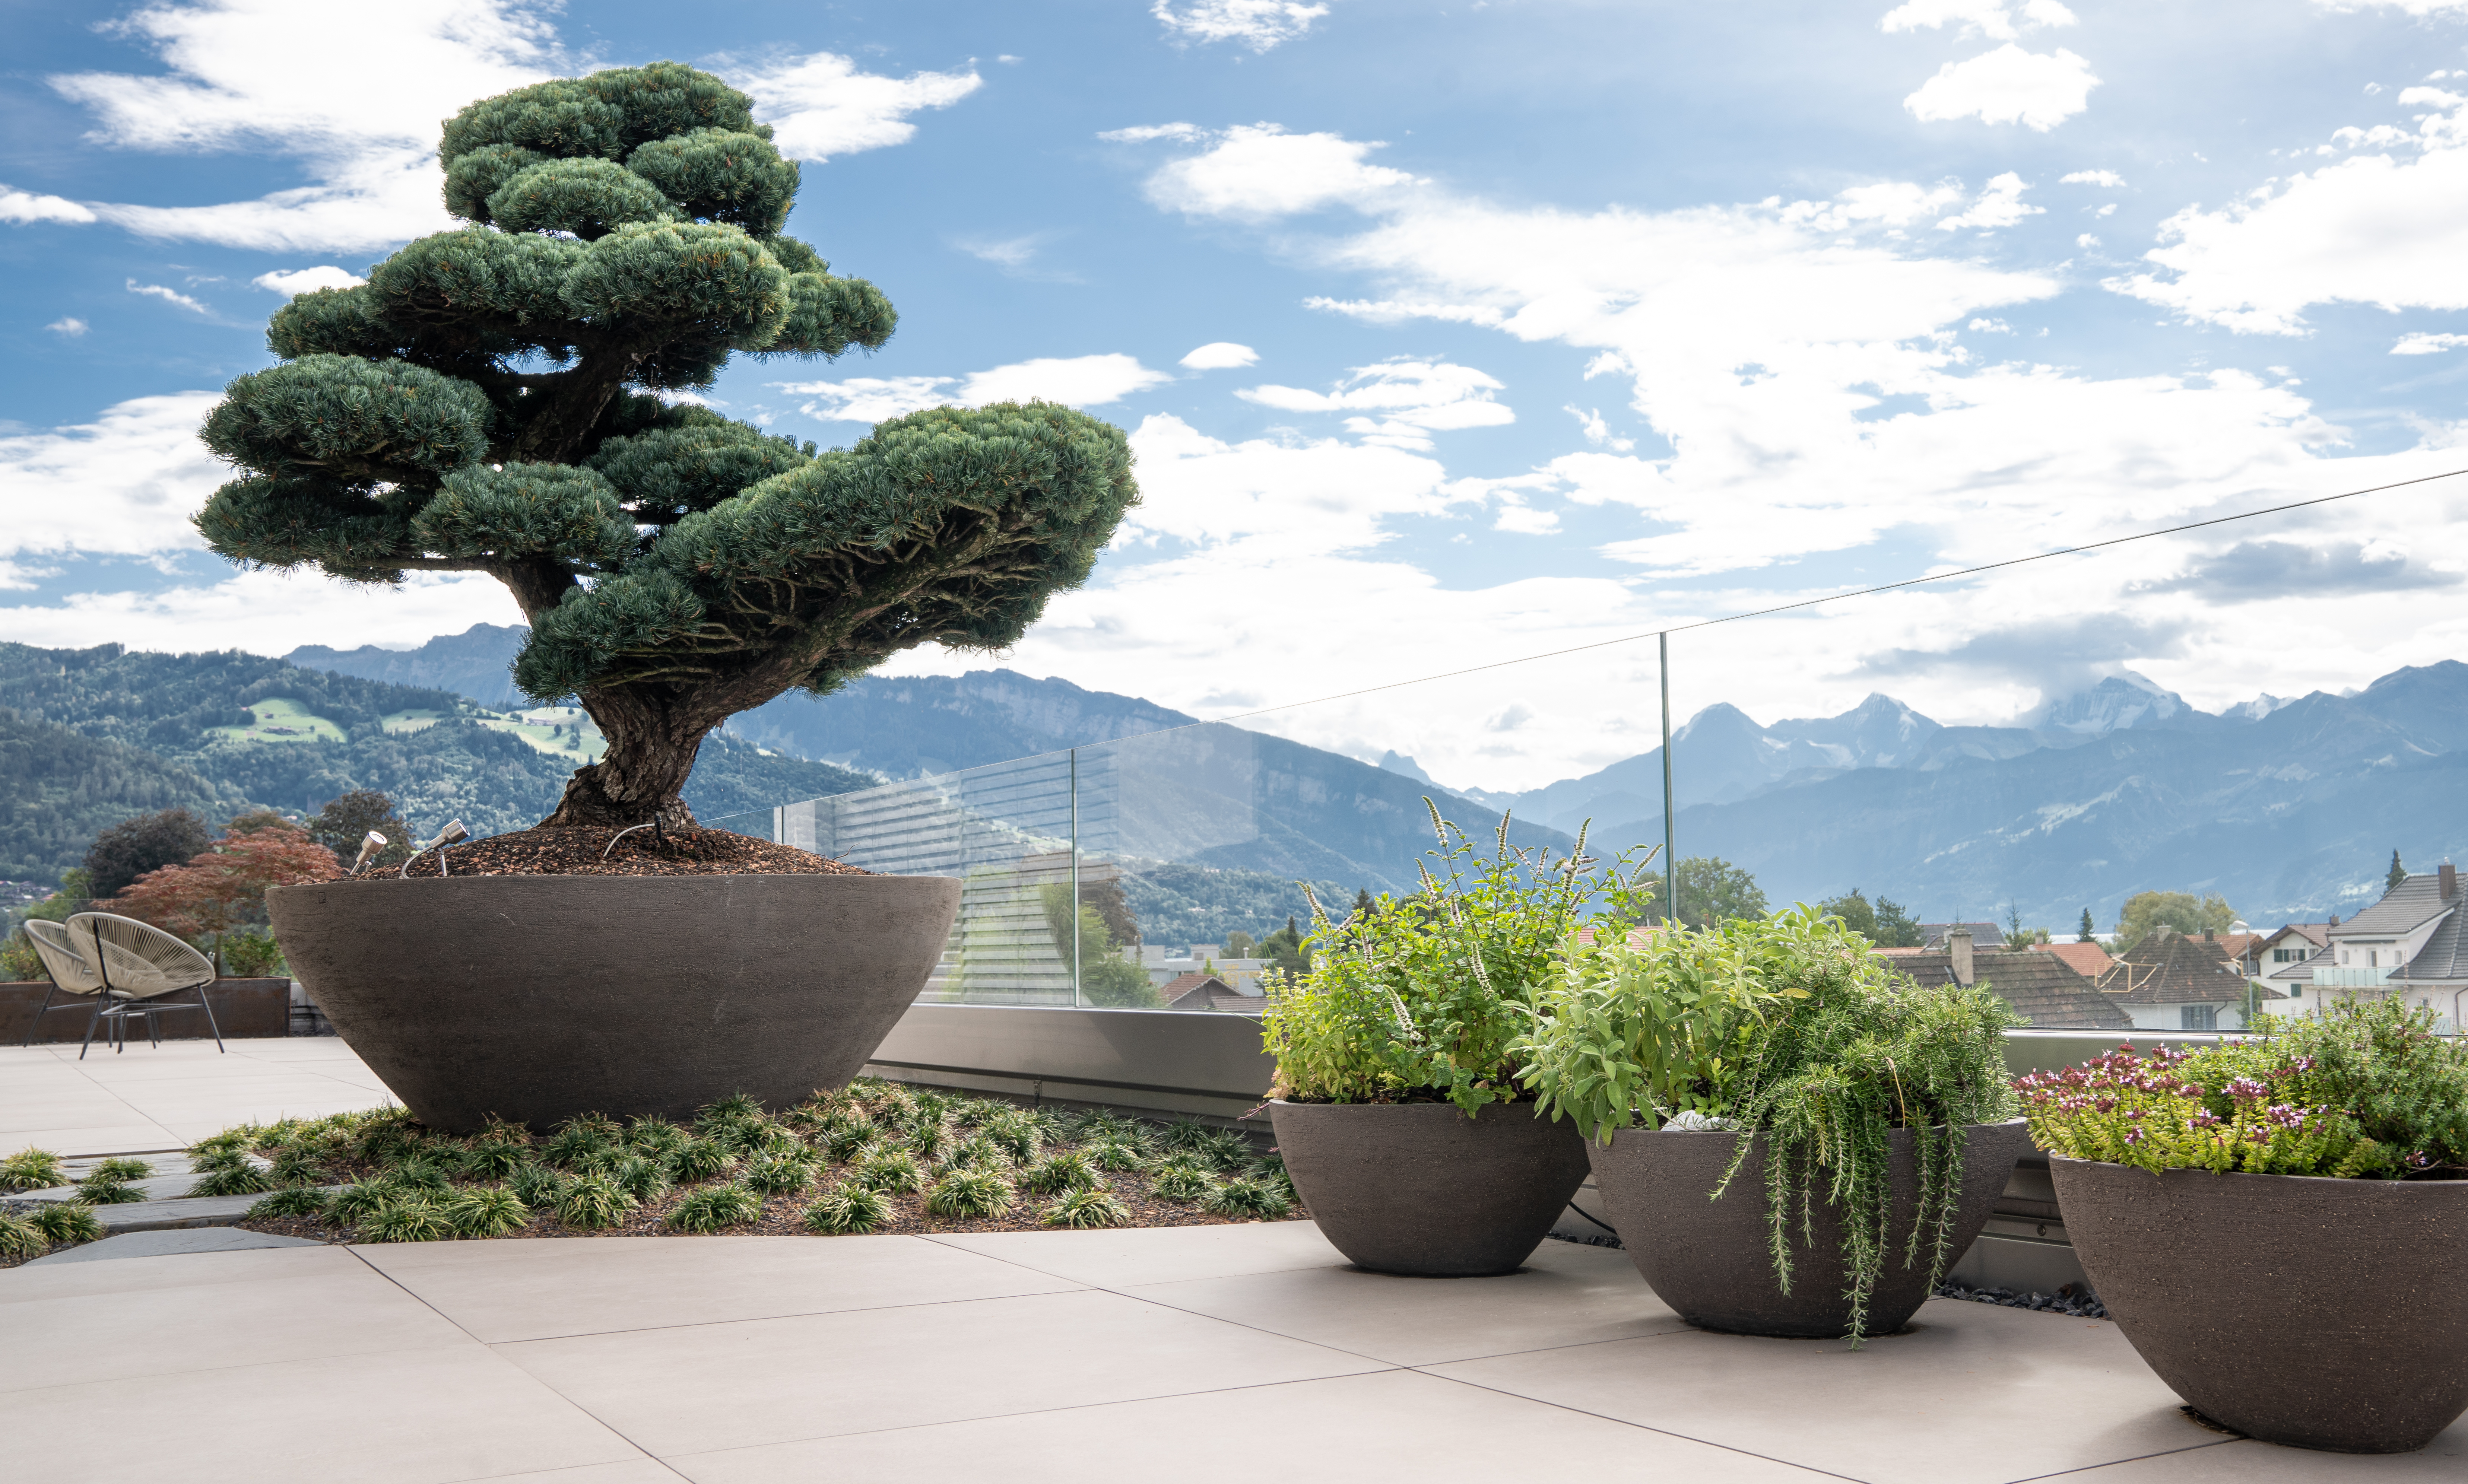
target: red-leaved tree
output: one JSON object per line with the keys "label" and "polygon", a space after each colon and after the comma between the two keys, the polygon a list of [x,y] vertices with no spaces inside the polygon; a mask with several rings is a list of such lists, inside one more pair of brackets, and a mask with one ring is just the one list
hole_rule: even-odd
{"label": "red-leaved tree", "polygon": [[335,854],[294,824],[248,819],[245,832],[236,829],[184,864],[159,868],[141,877],[110,901],[111,909],[188,939],[220,936],[236,927],[263,920],[265,893],[269,887],[335,879],[344,874]]}

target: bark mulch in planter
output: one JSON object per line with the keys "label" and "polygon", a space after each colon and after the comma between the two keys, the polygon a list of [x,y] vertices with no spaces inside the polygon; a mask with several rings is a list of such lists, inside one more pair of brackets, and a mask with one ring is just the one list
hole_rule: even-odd
{"label": "bark mulch in planter", "polygon": [[[443,873],[448,876],[559,875],[636,876],[780,874],[871,874],[858,867],[792,847],[720,830],[635,830],[628,833],[606,828],[537,828],[466,841],[447,848]],[[406,875],[413,879],[440,877],[439,852],[431,850],[413,861]],[[351,879],[363,881],[396,879],[399,873],[377,868]]]}

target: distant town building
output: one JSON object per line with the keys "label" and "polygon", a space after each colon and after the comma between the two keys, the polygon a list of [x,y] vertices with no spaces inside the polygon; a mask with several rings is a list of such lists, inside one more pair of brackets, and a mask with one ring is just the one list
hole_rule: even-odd
{"label": "distant town building", "polygon": [[2187,1032],[2236,1031],[2248,1028],[2248,1008],[2276,1011],[2285,992],[2248,978],[2214,933],[2191,936],[2164,926],[2151,933],[2104,971],[2096,981],[2101,992],[2129,1012],[2136,1029]]}
{"label": "distant town building", "polygon": [[1165,985],[1160,992],[1166,1002],[1165,1009],[1176,1011],[1209,1011],[1254,1015],[1263,1014],[1265,997],[1239,992],[1215,975],[1193,972],[1183,974]]}
{"label": "distant town building", "polygon": [[1952,925],[1941,948],[1879,949],[1896,970],[1921,986],[1977,983],[1986,987],[2027,1021],[2027,1029],[2130,1030],[2136,1023],[2126,1010],[2101,993],[2093,980],[2077,971],[2066,956],[2040,951],[1975,947],[1975,937],[1961,925]]}
{"label": "distant town building", "polygon": [[2105,947],[2095,942],[2033,944],[2032,950],[2055,955],[2064,961],[2077,973],[2088,979],[2095,979],[2114,962]]}
{"label": "distant town building", "polygon": [[[2326,999],[2398,997],[2436,1014],[2438,1030],[2456,1035],[2461,1021],[2463,996],[2468,996],[2468,945],[2463,945],[2458,879],[2455,865],[2446,861],[2434,872],[2410,874],[2372,905],[2343,922],[2324,925],[2319,945],[2300,961],[2270,965],[2264,982],[2282,987],[2310,1013],[2319,1014]],[[2302,932],[2273,948],[2293,951],[2305,940]]]}

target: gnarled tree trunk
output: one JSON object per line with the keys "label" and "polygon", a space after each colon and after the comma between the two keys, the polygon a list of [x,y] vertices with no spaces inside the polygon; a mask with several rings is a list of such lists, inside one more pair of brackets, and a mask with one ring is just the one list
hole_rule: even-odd
{"label": "gnarled tree trunk", "polygon": [[668,829],[697,829],[697,823],[680,794],[694,768],[708,723],[625,691],[593,689],[578,697],[608,742],[602,760],[575,771],[555,811],[539,823],[542,828],[623,828],[654,822]]}

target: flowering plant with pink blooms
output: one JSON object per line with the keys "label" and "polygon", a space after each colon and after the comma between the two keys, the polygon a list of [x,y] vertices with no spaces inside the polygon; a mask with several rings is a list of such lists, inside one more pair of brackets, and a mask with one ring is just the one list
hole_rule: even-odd
{"label": "flowering plant with pink blooms", "polygon": [[2292,1021],[2259,1016],[2257,1037],[2199,1049],[2160,1045],[2145,1053],[2130,1043],[2074,1068],[2025,1075],[2014,1084],[2035,1139],[2042,1149],[2072,1158],[2134,1165],[2156,1172],[2170,1168],[2339,1177],[2417,1178],[2468,1176],[2468,1046],[2433,1034],[2431,1015],[2390,1000],[2333,1003],[2321,1017]]}

